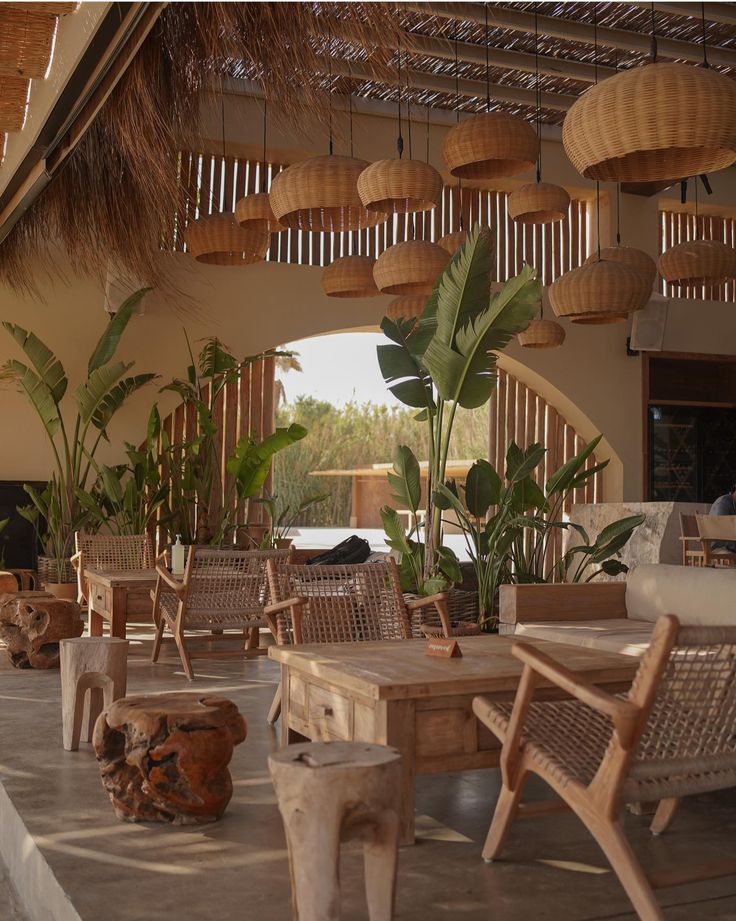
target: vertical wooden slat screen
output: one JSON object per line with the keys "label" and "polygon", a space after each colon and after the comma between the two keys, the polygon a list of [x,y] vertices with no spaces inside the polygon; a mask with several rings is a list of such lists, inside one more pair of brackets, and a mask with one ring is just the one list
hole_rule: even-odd
{"label": "vertical wooden slat screen", "polygon": [[[736,243],[736,217],[705,215],[699,215],[697,221],[694,215],[686,212],[661,209],[659,216],[659,250],[660,254],[674,246],[695,239],[716,240],[732,246]],[[728,302],[736,302],[736,282],[732,278],[719,285],[675,287],[660,279],[660,293],[671,297]]]}
{"label": "vertical wooden slat screen", "polygon": [[[212,414],[214,423],[218,430],[218,445],[223,466],[221,470],[222,488],[220,503],[224,506],[231,480],[225,469],[226,459],[232,454],[238,439],[249,435],[259,442],[274,431],[274,397],[275,359],[270,357],[240,368],[237,378],[228,383],[215,401]],[[174,455],[181,457],[181,443],[195,439],[199,429],[195,406],[190,403],[182,403],[168,416],[162,420],[162,428],[174,446]],[[253,503],[249,511],[250,523],[261,523],[264,519],[261,504]],[[159,527],[158,536],[160,542],[165,542],[170,537]],[[209,387],[204,387],[203,399],[208,400]],[[271,490],[270,476],[265,485],[266,492]],[[165,478],[169,473],[163,469],[162,474]]]}
{"label": "vertical wooden slat screen", "polygon": [[[446,234],[458,231],[462,223],[467,229],[478,222],[495,230],[495,281],[505,281],[519,272],[524,262],[535,266],[547,286],[563,272],[581,265],[587,255],[588,202],[573,199],[565,221],[547,228],[516,224],[507,213],[507,192],[464,188],[453,185],[444,187],[437,210],[413,215],[392,215],[386,223],[375,228],[343,234],[312,233],[293,229],[274,235],[265,260],[323,267],[340,256],[357,253],[376,257],[394,243],[413,238],[436,241]],[[179,151],[179,179],[183,201],[175,218],[174,249],[185,252],[183,232],[189,220],[218,211],[232,211],[239,196],[270,188],[271,179],[285,166],[251,160]]]}
{"label": "vertical wooden slat screen", "polygon": [[[489,407],[489,461],[503,477],[505,470],[505,456],[512,439],[523,449],[535,442],[543,443],[547,451],[536,475],[539,482],[544,484],[550,475],[582,449],[585,442],[559,412],[538,394],[504,370],[498,369],[498,385],[493,392]],[[586,486],[575,489],[566,502],[563,511],[569,513],[574,503],[603,501],[601,472],[596,472],[587,482]],[[562,549],[562,532],[558,531],[550,543],[545,560],[545,569],[550,571],[560,558]],[[591,456],[586,463],[587,470],[596,464],[595,456]]]}

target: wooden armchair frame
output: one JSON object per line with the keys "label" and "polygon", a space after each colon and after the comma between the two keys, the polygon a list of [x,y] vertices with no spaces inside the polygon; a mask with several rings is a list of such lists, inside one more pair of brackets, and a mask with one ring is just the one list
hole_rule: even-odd
{"label": "wooden armchair frame", "polygon": [[155,557],[152,538],[149,534],[135,535],[104,535],[75,532],[75,552],[70,561],[77,573],[78,593],[78,602],[86,605],[88,598],[88,586],[84,571],[89,569],[105,572],[115,572],[141,570],[153,570],[155,565]]}
{"label": "wooden armchair frame", "polygon": [[[192,546],[188,550],[183,580],[174,578],[165,567],[165,554],[161,555],[156,562],[157,582],[152,594],[154,623],[156,631],[152,653],[152,663],[158,660],[166,626],[171,630],[187,679],[194,680],[190,649],[185,634],[191,630],[208,631],[220,640],[236,640],[241,648],[234,650],[208,651],[208,657],[245,656],[261,654],[264,650],[259,645],[259,627],[267,625],[264,610],[269,598],[269,591],[266,564],[273,561],[288,562],[292,550],[224,550]],[[235,629],[239,634],[223,634],[226,629]],[[212,636],[199,637],[211,641]]]}
{"label": "wooden armchair frame", "polygon": [[679,517],[681,533],[680,538],[682,549],[683,565],[688,565],[700,567],[704,565],[704,551],[699,532],[695,513],[692,515],[680,513]]}
{"label": "wooden armchair frame", "polygon": [[736,553],[728,551],[713,550],[713,544],[725,542],[736,543],[736,516],[702,515],[695,515],[699,537],[703,551],[703,566],[736,566]]}
{"label": "wooden armchair frame", "polygon": [[[664,831],[673,817],[680,797],[736,784],[736,739],[732,730],[736,716],[736,628],[681,628],[675,617],[665,616],[657,620],[650,644],[626,698],[615,697],[588,683],[540,651],[520,642],[513,647],[513,653],[525,664],[513,706],[476,697],[472,707],[477,716],[502,742],[501,758],[502,788],[482,854],[488,862],[499,855],[517,812],[544,814],[569,807],[577,814],[602,848],[642,921],[664,921],[652,889],[736,872],[736,861],[647,877],[627,842],[618,817],[624,803],[661,800],[652,824],[653,834]],[[520,801],[528,773],[540,775],[562,799],[561,803],[539,803],[524,807]],[[541,677],[551,682],[573,698],[560,702],[534,701],[534,690]]]}

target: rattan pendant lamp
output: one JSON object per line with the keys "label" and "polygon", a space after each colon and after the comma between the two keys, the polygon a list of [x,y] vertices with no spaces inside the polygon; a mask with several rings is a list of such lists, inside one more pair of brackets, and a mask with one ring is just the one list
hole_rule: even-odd
{"label": "rattan pendant lamp", "polygon": [[410,97],[407,97],[407,111],[409,146],[409,159],[403,160],[404,144],[402,133],[402,114],[401,47],[399,42],[398,53],[398,125],[397,148],[398,158],[379,160],[367,166],[359,176],[357,185],[360,199],[366,209],[383,213],[411,213],[429,211],[436,207],[441,198],[443,184],[440,174],[427,162],[413,159],[411,148],[411,126]]}
{"label": "rattan pendant lamp", "polygon": [[537,160],[539,143],[536,133],[525,119],[501,112],[492,112],[490,101],[490,71],[488,55],[488,41],[486,28],[486,87],[487,91],[486,112],[472,116],[458,123],[448,131],[443,144],[443,159],[452,175],[464,179],[492,179],[514,176],[532,169]]}
{"label": "rattan pendant lamp", "polygon": [[349,255],[337,259],[324,269],[321,280],[323,290],[325,294],[331,297],[346,298],[359,298],[377,296],[381,293],[376,286],[373,275],[375,260],[371,257],[363,255]]}
{"label": "rattan pendant lamp", "polygon": [[[240,227],[233,213],[212,213],[189,223],[185,232],[185,241],[188,253],[200,263],[223,266],[245,265],[262,261],[265,257],[269,244],[270,238],[266,230]],[[222,97],[222,126],[223,164],[225,161],[225,140],[224,97]],[[210,189],[210,212],[214,205],[214,190]]]}
{"label": "rattan pendant lamp", "polygon": [[534,11],[535,33],[535,77],[536,99],[536,129],[539,148],[537,163],[536,182],[523,185],[510,194],[507,200],[508,213],[514,221],[524,224],[548,224],[563,220],[568,213],[570,197],[566,190],[558,185],[542,182],[541,98],[541,91],[538,56],[538,37],[537,10],[535,5]]}
{"label": "rattan pendant lamp", "polygon": [[237,200],[235,208],[235,217],[241,227],[257,231],[264,231],[268,233],[277,233],[287,228],[278,222],[273,213],[267,188],[266,176],[267,168],[267,102],[264,95],[263,130],[263,157],[260,166],[261,175],[260,192],[253,193]]}
{"label": "rattan pendant lamp", "polygon": [[387,307],[386,314],[389,318],[394,320],[401,319],[419,318],[425,309],[427,302],[427,296],[423,295],[406,295],[394,298]]}
{"label": "rattan pendant lamp", "polygon": [[603,181],[652,182],[702,174],[727,167],[736,161],[736,81],[708,67],[703,18],[703,66],[675,63],[657,63],[655,13],[652,3],[652,63],[623,71],[591,87],[569,109],[563,125],[563,144],[570,161],[584,177]]}
{"label": "rattan pendant lamp", "polygon": [[330,86],[329,133],[329,155],[315,156],[291,165],[274,177],[270,193],[272,210],[277,220],[287,228],[315,232],[347,232],[372,227],[387,221],[388,213],[366,209],[361,201],[357,187],[358,178],[368,165],[368,161],[350,156],[335,155],[333,151],[332,110],[332,78],[331,57],[332,39],[330,35],[328,53]]}
{"label": "rattan pendant lamp", "polygon": [[716,286],[722,284],[728,279],[736,277],[736,249],[720,241],[701,239],[701,223],[698,211],[698,177],[694,177],[695,181],[695,239],[675,245],[661,255],[657,265],[662,278],[668,283],[677,287],[691,287]]}

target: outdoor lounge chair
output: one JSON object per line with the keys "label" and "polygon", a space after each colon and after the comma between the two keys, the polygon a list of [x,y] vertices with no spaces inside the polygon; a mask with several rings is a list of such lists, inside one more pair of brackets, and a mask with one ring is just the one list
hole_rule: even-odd
{"label": "outdoor lounge chair", "polygon": [[158,578],[153,597],[153,616],[156,632],[151,661],[157,662],[166,625],[171,629],[187,677],[192,680],[194,676],[185,634],[192,630],[220,632],[231,628],[249,634],[240,650],[211,652],[209,656],[246,655],[255,651],[259,627],[266,626],[264,607],[268,600],[267,561],[288,561],[291,550],[224,550],[200,547],[189,547],[183,580],[172,577],[159,558],[156,567]]}
{"label": "outdoor lounge chair", "polygon": [[75,546],[76,552],[70,560],[77,573],[78,591],[78,602],[85,605],[88,600],[88,588],[84,570],[95,570],[101,572],[115,572],[145,570],[154,570],[155,558],[152,539],[149,534],[135,535],[105,535],[76,532],[75,537]]}
{"label": "outdoor lounge chair", "polygon": [[[660,801],[651,828],[656,835],[668,827],[680,798],[736,785],[736,627],[681,627],[675,617],[667,615],[659,618],[628,695],[617,697],[579,679],[577,675],[533,647],[519,642],[512,651],[525,664],[515,701],[507,704],[476,696],[472,706],[477,716],[502,742],[501,764],[502,788],[482,854],[487,861],[498,857],[518,809],[528,814],[547,814],[559,807],[572,809],[588,828],[604,852],[642,921],[664,921],[652,889],[736,872],[736,859],[646,876],[626,840],[618,816],[626,803]],[[527,774],[536,773],[546,781],[564,802],[519,805]],[[540,677],[565,691],[574,699],[555,702],[534,700],[534,691]]]}

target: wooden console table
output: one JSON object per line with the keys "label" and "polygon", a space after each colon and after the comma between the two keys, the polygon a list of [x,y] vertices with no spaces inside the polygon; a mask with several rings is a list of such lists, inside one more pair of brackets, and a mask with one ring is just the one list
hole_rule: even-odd
{"label": "wooden console table", "polygon": [[[403,773],[402,845],[414,843],[415,775],[498,767],[500,748],[494,736],[475,719],[471,706],[476,694],[507,700],[515,695],[523,664],[510,654],[514,638],[490,635],[460,639],[462,658],[437,658],[425,656],[426,641],[420,640],[270,647],[268,654],[282,665],[282,744],[305,738],[316,741],[344,740],[373,742],[396,747],[402,753]],[[540,648],[582,677],[613,692],[627,689],[640,663],[632,657],[525,638],[529,644]],[[559,691],[541,685],[537,692],[540,698],[560,695]]]}
{"label": "wooden console table", "polygon": [[155,570],[136,570],[111,572],[84,570],[88,588],[89,636],[102,636],[104,619],[110,623],[110,632],[113,637],[126,638],[126,624],[128,616],[141,616],[151,618],[152,604],[150,593],[155,587],[157,578]]}

